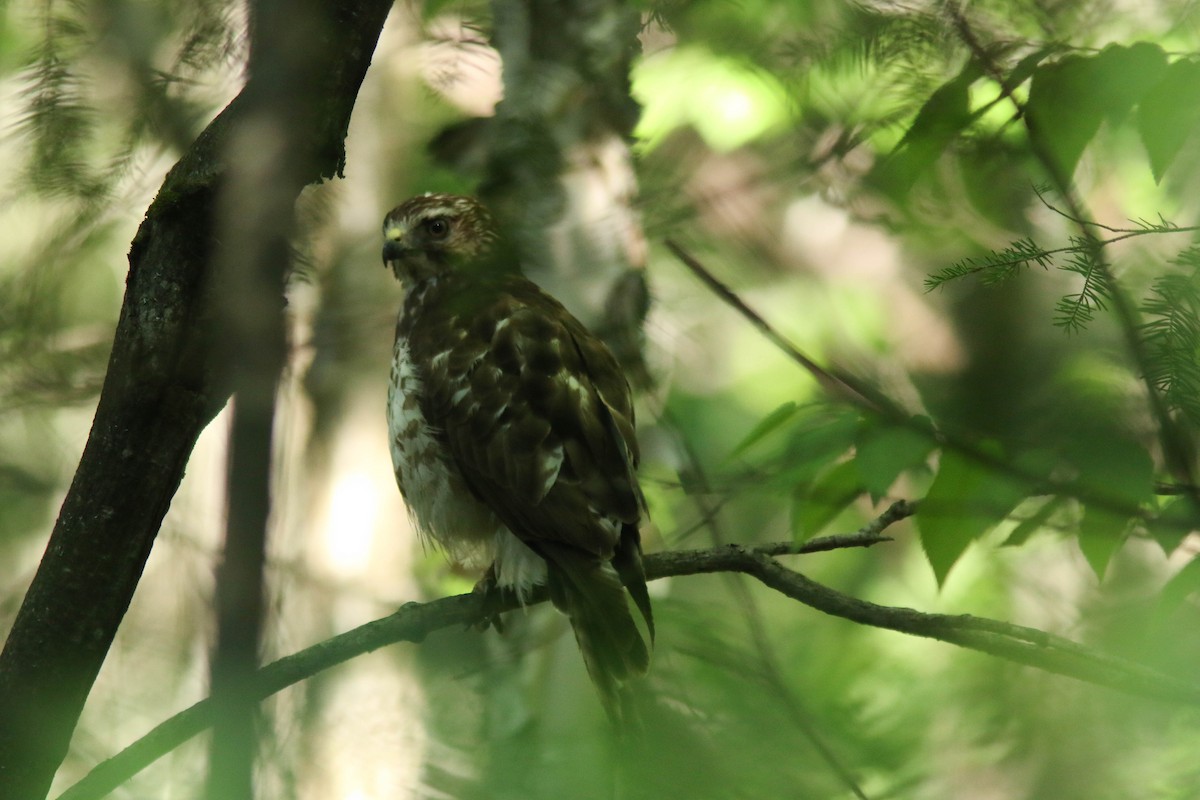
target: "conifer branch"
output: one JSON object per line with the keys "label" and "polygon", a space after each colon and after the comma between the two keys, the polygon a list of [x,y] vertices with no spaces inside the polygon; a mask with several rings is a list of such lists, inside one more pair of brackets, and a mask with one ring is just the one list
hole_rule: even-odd
{"label": "conifer branch", "polygon": [[[1084,275],[1085,283],[1080,292],[1060,302],[1057,321],[1069,329],[1077,323],[1086,323],[1092,312],[1109,300],[1131,360],[1145,388],[1151,412],[1157,427],[1157,436],[1167,468],[1181,485],[1197,485],[1192,456],[1170,413],[1169,403],[1151,376],[1153,359],[1142,336],[1143,325],[1139,318],[1138,307],[1115,279],[1105,257],[1105,247],[1116,240],[1098,240],[1092,229],[1097,226],[1075,189],[1071,175],[1066,173],[1051,151],[1045,133],[1029,115],[1024,104],[1007,84],[1000,80],[1001,90],[1013,105],[1025,126],[1031,152],[1051,178],[1053,186],[1066,205],[1066,217],[1074,222],[1080,233],[1071,240],[1076,252],[1066,268]],[[951,3],[947,8],[959,36],[976,60],[989,75],[1002,77],[1002,72],[987,48],[978,38],[958,3]],[[1180,228],[1165,223],[1161,226],[1138,227],[1122,234],[1123,238],[1155,232],[1196,230]],[[1195,512],[1200,515],[1200,497],[1191,494],[1189,499]]]}

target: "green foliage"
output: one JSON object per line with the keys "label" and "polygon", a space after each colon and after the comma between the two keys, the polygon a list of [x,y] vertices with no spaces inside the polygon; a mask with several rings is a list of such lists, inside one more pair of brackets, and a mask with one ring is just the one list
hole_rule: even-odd
{"label": "green foliage", "polygon": [[979,539],[989,530],[1004,520],[1030,489],[1023,483],[1001,475],[978,460],[951,450],[943,450],[935,478],[919,507],[917,518],[923,548],[939,583],[943,583],[951,568],[971,543]]}
{"label": "green foliage", "polygon": [[1004,541],[1005,546],[1017,547],[1026,544],[1033,535],[1049,527],[1057,514],[1067,503],[1066,497],[1050,497],[1037,502],[1036,509],[1020,520]]}
{"label": "green foliage", "polygon": [[1146,346],[1146,377],[1156,388],[1171,408],[1184,416],[1193,430],[1200,430],[1200,247],[1193,246],[1178,254],[1173,262],[1177,269],[1154,280],[1142,309],[1147,316],[1141,332]]}
{"label": "green foliage", "polygon": [[1153,43],[1140,42],[1131,46],[1111,45],[1094,55],[1070,54],[1052,63],[1040,65],[1033,73],[1026,111],[1035,145],[1047,147],[1054,167],[1068,177],[1073,174],[1084,149],[1095,136],[1102,121],[1120,123],[1135,103],[1157,84],[1166,68],[1166,56],[1161,47]]}
{"label": "green foliage", "polygon": [[929,456],[936,447],[936,435],[928,418],[914,418],[911,425],[905,426],[886,425],[872,418],[865,419],[856,436],[854,462],[863,488],[868,491],[875,503],[884,498],[900,476],[907,471],[924,468]]}
{"label": "green foliage", "polygon": [[944,269],[932,274],[925,279],[926,289],[931,291],[940,287],[948,281],[968,276],[978,276],[984,284],[995,284],[1008,280],[1027,268],[1037,266],[1047,269],[1054,263],[1053,257],[1062,251],[1047,250],[1039,246],[1030,238],[1021,238],[1012,242],[1002,250],[992,252],[982,257],[969,256]]}
{"label": "green foliage", "polygon": [[[1136,228],[1114,228],[1087,221],[1072,220],[1056,208],[1048,207],[1073,222],[1080,222],[1086,234],[1068,236],[1067,246],[1049,249],[1040,246],[1031,238],[1016,239],[1001,251],[993,251],[982,257],[968,257],[930,275],[925,280],[926,289],[932,291],[953,280],[976,275],[986,286],[1001,283],[1034,266],[1046,269],[1053,267],[1079,276],[1078,289],[1060,298],[1055,307],[1054,324],[1069,332],[1079,332],[1094,320],[1097,312],[1105,310],[1112,297],[1113,287],[1108,268],[1103,261],[1105,247],[1121,240],[1143,235],[1190,232],[1196,228],[1182,228],[1164,220],[1154,224],[1140,219]],[[1171,314],[1161,303],[1151,300],[1148,309],[1157,314]],[[1106,240],[1096,239],[1091,232],[1097,228],[1118,235]],[[1151,289],[1156,294],[1164,290],[1161,286]],[[1159,332],[1159,328],[1152,322],[1151,332]],[[1169,275],[1165,280],[1171,284]]]}
{"label": "green foliage", "polygon": [[960,73],[950,81],[936,89],[919,111],[896,148],[877,168],[875,178],[884,190],[896,197],[902,197],[908,193],[916,182],[979,115],[970,109],[970,88],[980,76],[981,70],[974,61],[969,61]]}
{"label": "green foliage", "polygon": [[731,453],[731,457],[738,457],[762,439],[775,431],[786,423],[800,410],[800,406],[794,402],[790,401],[780,406],[757,423],[754,427],[738,444]]}
{"label": "green foliage", "polygon": [[1149,157],[1156,182],[1161,181],[1186,141],[1195,137],[1200,124],[1200,61],[1188,58],[1175,61],[1164,70],[1159,81],[1140,98],[1137,114],[1138,130]]}
{"label": "green foliage", "polygon": [[1059,299],[1055,309],[1055,324],[1069,332],[1077,332],[1094,320],[1097,311],[1104,310],[1111,297],[1112,289],[1108,268],[1101,262],[1100,245],[1090,236],[1071,236],[1066,258],[1060,264],[1061,270],[1079,275],[1078,290]]}
{"label": "green foliage", "polygon": [[[888,528],[892,544],[780,560],[817,581],[875,603],[1019,621],[1190,679],[1200,652],[1195,502],[1186,472],[1163,457],[1168,439],[1185,452],[1200,442],[1200,248],[1191,242],[1200,223],[1200,61],[1196,11],[1181,3],[952,4],[640,1],[647,22],[634,78],[643,119],[633,161],[650,250],[646,272],[655,301],[648,346],[661,383],[638,408],[644,479],[652,508],[647,549],[794,541],[855,530],[895,499],[917,500],[917,518]],[[985,784],[1004,797],[1080,799],[1200,795],[1192,755],[1200,740],[1195,714],[961,650],[823,616],[739,577],[679,577],[653,584],[659,639],[645,690],[654,767],[622,787],[632,797],[844,797],[853,778],[867,797],[964,798]],[[165,168],[237,90],[245,57],[240,6],[224,1],[61,0],[0,15],[0,70],[21,97],[13,104],[0,283],[0,538],[8,590],[0,607],[13,610],[69,477],[104,370],[129,239]],[[398,5],[355,113],[344,189],[321,194],[304,233],[315,238],[310,279],[289,308],[317,319],[296,338],[298,386],[316,419],[308,450],[290,427],[280,497],[303,497],[285,513],[272,572],[278,655],[419,596],[469,590],[478,573],[454,570],[431,548],[412,584],[399,507],[385,506],[367,568],[344,574],[325,562],[314,510],[336,463],[388,479],[378,412],[397,297],[381,287],[376,238],[380,211],[407,193],[471,184],[478,172],[432,163],[425,144],[463,114],[437,95],[451,83],[413,77],[435,32],[487,24],[488,3],[432,0],[415,12]],[[608,797],[620,765],[564,620],[546,609],[506,618],[506,632],[447,631],[311,682],[267,712],[276,736],[261,771],[277,778],[262,797],[287,797],[329,763],[354,778],[337,796]],[[83,726],[63,780],[194,699],[196,687],[178,676],[201,674],[212,543],[195,530],[219,514],[219,501],[184,495],[145,588],[154,600],[126,622],[127,639]],[[732,289],[815,361],[867,384],[883,402],[869,409],[829,395],[656,249],[665,236],[690,244],[726,276]],[[121,789],[130,798],[191,791],[202,752],[183,751]],[[478,165],[496,133],[479,118],[460,128],[464,164]],[[624,152],[582,148],[574,168],[623,162]],[[606,185],[581,169],[571,177],[590,200]],[[563,31],[529,30],[534,41],[557,47]],[[575,93],[551,99],[569,109],[588,100]],[[387,784],[400,751],[409,772]],[[325,736],[353,743],[335,753]]]}
{"label": "green foliage", "polygon": [[794,537],[801,541],[811,538],[819,533],[863,492],[857,464],[852,461],[845,461],[834,465],[823,472],[807,487],[796,495],[792,511]]}
{"label": "green foliage", "polygon": [[1080,549],[1099,579],[1103,579],[1109,562],[1125,540],[1129,527],[1129,519],[1124,515],[1111,512],[1101,508],[1087,508],[1079,524],[1078,537]]}
{"label": "green foliage", "polygon": [[647,61],[635,71],[633,78],[633,95],[660,98],[643,111],[636,133],[644,150],[652,148],[673,131],[685,125],[693,126],[716,151],[729,151],[778,131],[788,123],[788,97],[780,84],[773,76],[739,60],[719,57],[695,48],[680,48]]}
{"label": "green foliage", "polygon": [[[122,1],[96,4],[47,2],[40,16],[41,28],[24,64],[21,112],[15,131],[30,144],[22,185],[40,193],[93,205],[106,201],[126,183],[136,158],[149,149],[165,147],[177,155],[193,140],[221,98],[210,96],[195,78],[234,66],[243,46],[230,3],[225,0],[204,0],[179,6],[171,3]],[[100,86],[95,73],[99,63],[113,78],[109,86]]]}
{"label": "green foliage", "polygon": [[1091,436],[1073,438],[1065,443],[1066,456],[1076,473],[1074,483],[1086,505],[1079,524],[1078,537],[1080,548],[1098,578],[1103,579],[1110,560],[1122,544],[1129,529],[1151,505],[1154,498],[1154,465],[1145,447],[1138,442],[1123,438],[1111,428],[1097,431]]}

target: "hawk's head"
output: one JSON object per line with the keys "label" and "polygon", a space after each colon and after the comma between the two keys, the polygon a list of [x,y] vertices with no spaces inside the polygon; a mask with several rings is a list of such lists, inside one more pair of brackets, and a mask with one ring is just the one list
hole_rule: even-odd
{"label": "hawk's head", "polygon": [[480,203],[472,198],[445,194],[425,194],[407,200],[386,215],[383,225],[384,244],[382,254],[384,264],[402,281],[415,281],[434,276],[449,269],[478,260],[487,254],[498,238],[492,217]]}

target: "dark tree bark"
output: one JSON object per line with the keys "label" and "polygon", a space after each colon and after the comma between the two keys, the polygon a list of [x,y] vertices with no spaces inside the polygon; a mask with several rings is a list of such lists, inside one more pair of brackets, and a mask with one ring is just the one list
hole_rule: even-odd
{"label": "dark tree bark", "polygon": [[[226,402],[231,388],[214,358],[212,264],[215,200],[225,177],[227,144],[245,124],[254,81],[271,78],[255,76],[239,96],[212,122],[168,175],[132,244],[126,292],[109,366],[89,439],[42,561],[0,657],[0,797],[24,800],[43,797],[65,754],[80,711],[132,597],[152,545],[200,431]],[[312,53],[316,78],[306,89],[313,102],[302,104],[306,118],[297,120],[313,158],[294,162],[288,183],[294,196],[303,185],[339,175],[344,163],[343,143],[353,105],[389,8],[391,0],[324,0],[323,46]]]}

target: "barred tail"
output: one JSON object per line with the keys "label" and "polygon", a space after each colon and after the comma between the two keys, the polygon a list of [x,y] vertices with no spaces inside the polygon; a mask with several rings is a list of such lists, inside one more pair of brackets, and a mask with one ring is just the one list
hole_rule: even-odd
{"label": "barred tail", "polygon": [[[629,681],[645,674],[648,668],[653,637],[653,623],[640,560],[640,551],[634,541],[635,562],[630,564],[629,554],[618,551],[611,563],[573,548],[544,545],[540,548],[549,562],[548,580],[552,601],[569,617],[587,669],[610,719],[619,726],[633,721],[627,693],[622,690]],[[632,614],[631,597],[645,620],[647,632],[644,636]],[[632,582],[627,591],[622,578]]]}

